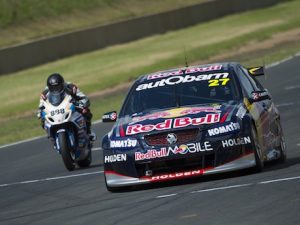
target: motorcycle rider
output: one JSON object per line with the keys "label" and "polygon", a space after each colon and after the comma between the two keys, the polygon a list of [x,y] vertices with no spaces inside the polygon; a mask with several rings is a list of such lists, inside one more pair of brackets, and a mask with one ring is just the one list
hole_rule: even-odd
{"label": "motorcycle rider", "polygon": [[41,125],[44,130],[44,124],[45,120],[41,117],[41,112],[42,112],[44,108],[43,101],[45,101],[50,93],[57,94],[61,94],[65,93],[72,96],[77,110],[83,115],[86,121],[87,128],[87,132],[90,137],[90,140],[94,140],[97,138],[96,137],[95,133],[91,131],[91,120],[93,115],[92,114],[89,108],[90,104],[90,102],[87,96],[82,93],[77,86],[71,83],[67,82],[64,81],[64,79],[61,74],[57,73],[53,73],[48,77],[47,81],[47,85],[43,92],[41,93],[38,113],[37,115],[40,120],[41,118]]}

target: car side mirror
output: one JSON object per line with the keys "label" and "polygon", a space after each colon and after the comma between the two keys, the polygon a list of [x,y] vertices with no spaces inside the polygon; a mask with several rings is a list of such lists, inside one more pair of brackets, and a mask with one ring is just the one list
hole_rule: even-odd
{"label": "car side mirror", "polygon": [[264,91],[254,91],[252,92],[250,98],[249,96],[249,101],[250,103],[257,102],[264,100],[271,99],[271,97],[268,91],[266,90],[262,90]]}
{"label": "car side mirror", "polygon": [[105,113],[102,117],[102,122],[115,122],[117,119],[117,113],[116,111],[112,111],[112,112]]}
{"label": "car side mirror", "polygon": [[264,67],[262,66],[257,67],[247,68],[248,71],[251,76],[261,76],[265,75]]}

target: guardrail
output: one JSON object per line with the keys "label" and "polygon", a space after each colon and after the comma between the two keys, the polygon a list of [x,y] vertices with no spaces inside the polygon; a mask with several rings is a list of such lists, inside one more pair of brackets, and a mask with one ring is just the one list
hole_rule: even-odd
{"label": "guardrail", "polygon": [[24,44],[0,49],[0,75],[15,72],[27,68],[73,55],[82,53],[102,48],[109,46],[128,42],[155,34],[161,34],[168,31],[180,29],[189,26],[194,25],[198,23],[205,22],[231,14],[270,6],[283,1],[281,0],[214,0],[171,11],[137,18],[125,21],[64,34],[50,37]]}

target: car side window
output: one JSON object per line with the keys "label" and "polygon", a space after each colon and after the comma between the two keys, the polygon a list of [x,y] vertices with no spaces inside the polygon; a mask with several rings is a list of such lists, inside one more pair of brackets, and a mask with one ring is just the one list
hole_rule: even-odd
{"label": "car side window", "polygon": [[255,91],[255,88],[252,83],[248,78],[245,73],[244,73],[240,67],[238,67],[237,70],[238,74],[238,78],[240,81],[242,85],[242,88],[245,94],[249,97],[250,97],[252,92]]}
{"label": "car side window", "polygon": [[249,73],[245,68],[241,67],[242,70],[245,75],[250,81],[252,85],[255,89],[255,91],[263,91],[264,89],[260,83],[253,77],[249,74]]}

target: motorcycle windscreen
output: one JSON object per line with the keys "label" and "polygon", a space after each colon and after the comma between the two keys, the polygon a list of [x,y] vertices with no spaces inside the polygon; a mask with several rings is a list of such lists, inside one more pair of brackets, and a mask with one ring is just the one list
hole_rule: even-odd
{"label": "motorcycle windscreen", "polygon": [[48,98],[50,103],[55,106],[61,105],[59,104],[64,100],[65,96],[65,93],[63,92],[59,93],[49,93],[49,94]]}

